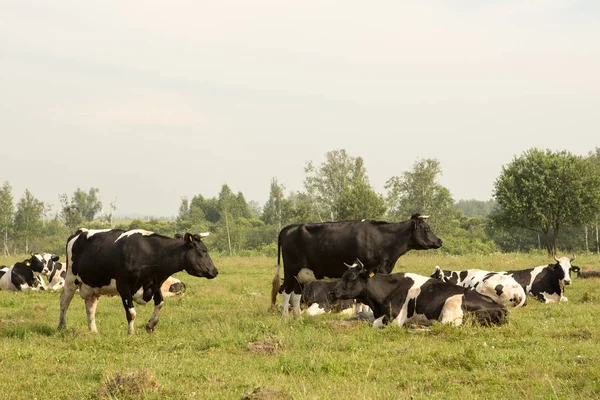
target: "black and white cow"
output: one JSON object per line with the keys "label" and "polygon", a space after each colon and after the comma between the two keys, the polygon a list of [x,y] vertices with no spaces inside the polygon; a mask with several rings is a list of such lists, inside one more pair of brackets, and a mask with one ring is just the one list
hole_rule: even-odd
{"label": "black and white cow", "polygon": [[337,281],[331,281],[327,282],[323,281],[314,281],[304,285],[302,292],[302,304],[307,307],[304,312],[307,315],[312,316],[332,312],[338,312],[342,314],[353,314],[355,307],[355,300],[335,300],[331,299],[329,294],[333,289]]}
{"label": "black and white cow", "polygon": [[56,262],[54,264],[54,268],[48,277],[48,288],[55,291],[60,289],[64,286],[67,270],[66,263]]}
{"label": "black and white cow", "polygon": [[335,286],[331,294],[333,299],[355,299],[370,306],[373,311],[375,319],[373,327],[382,327],[390,323],[403,325],[410,319],[424,318],[461,326],[467,314],[473,315],[475,320],[484,325],[501,324],[505,322],[507,314],[506,308],[474,290],[462,287],[435,279],[411,273],[379,274],[376,268],[365,269],[358,259],[354,265],[349,268]]}
{"label": "black and white cow", "polygon": [[[287,226],[280,231],[278,238],[278,267],[272,282],[272,306],[275,305],[277,292],[283,293],[283,315],[288,316],[288,304],[291,299],[295,317],[300,315],[301,284],[308,280],[299,278],[303,275],[310,275],[312,280],[327,278],[340,278],[346,270],[344,263],[350,263],[357,258],[361,259],[368,268],[375,268],[382,273],[391,273],[398,258],[410,250],[419,250],[436,249],[442,247],[442,242],[431,230],[424,217],[415,213],[410,220],[398,223],[392,223],[366,220],[360,221],[346,221],[306,224],[296,224]],[[282,255],[283,256],[284,270],[284,280],[280,291],[279,270]]]}
{"label": "black and white cow", "polygon": [[472,288],[482,294],[492,298],[496,302],[506,307],[520,307],[526,304],[527,297],[525,291],[515,279],[501,272],[495,272],[477,269],[472,269],[460,271],[455,271],[443,270],[437,265],[430,277],[464,287]]}
{"label": "black and white cow", "polygon": [[184,294],[186,290],[186,285],[182,281],[174,277],[170,277],[165,280],[161,286],[161,290],[163,297],[179,296]]}
{"label": "black and white cow", "polygon": [[[575,255],[571,259],[567,257],[555,258],[556,263],[523,270],[506,271],[505,274],[513,277],[524,289],[526,293],[531,295],[540,301],[546,303],[552,302],[569,301],[564,294],[564,286],[571,284],[570,272],[572,268],[571,262],[575,259]],[[579,267],[575,267],[574,271],[579,270]]]}
{"label": "black and white cow", "polygon": [[120,295],[128,322],[128,335],[133,335],[136,313],[133,302],[143,304],[154,298],[154,311],[146,326],[147,332],[152,332],[157,324],[160,310],[164,304],[161,286],[172,274],[184,270],[191,275],[198,277],[215,278],[218,273],[201,238],[208,234],[194,235],[186,233],[183,240],[167,237],[151,232],[139,229],[127,231],[117,229],[111,230],[96,230],[80,229],[67,240],[66,249],[67,273],[60,301],[60,310],[59,329],[66,328],[66,312],[77,288],[81,296],[85,301],[89,329],[96,333],[95,313],[100,295]]}
{"label": "black and white cow", "polygon": [[41,254],[32,253],[31,258],[14,264],[9,268],[7,268],[0,278],[0,290],[15,291],[44,290],[45,286],[41,275],[47,275],[49,272],[47,263]]}
{"label": "black and white cow", "polygon": [[596,278],[600,277],[600,271],[596,270],[582,270],[578,267],[576,266],[572,266],[570,271],[576,272],[578,277],[579,278],[583,279],[592,278]]}

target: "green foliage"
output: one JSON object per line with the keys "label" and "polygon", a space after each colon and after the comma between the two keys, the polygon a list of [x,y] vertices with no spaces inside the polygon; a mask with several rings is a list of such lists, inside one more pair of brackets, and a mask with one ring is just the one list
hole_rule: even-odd
{"label": "green foliage", "polygon": [[585,159],[565,151],[557,152],[539,150],[534,148],[515,158],[508,165],[503,167],[501,175],[496,179],[494,196],[498,203],[498,208],[490,217],[493,225],[499,228],[509,229],[513,227],[520,227],[540,233],[543,237],[545,246],[549,254],[555,254],[558,246],[560,228],[580,225],[593,221],[600,212],[600,167]]}
{"label": "green foliage", "polygon": [[493,210],[496,206],[496,202],[493,198],[487,201],[483,201],[472,199],[468,200],[460,200],[454,204],[454,207],[468,217],[485,217],[489,215]]}
{"label": "green foliage", "polygon": [[72,231],[74,231],[83,225],[84,222],[88,222],[94,220],[94,217],[102,210],[102,204],[98,197],[99,192],[99,188],[90,188],[87,193],[79,188],[78,187],[69,201],[67,194],[59,195],[61,206],[61,210],[60,215],[68,228]]}
{"label": "green foliage", "polygon": [[440,161],[433,159],[425,159],[416,161],[411,171],[404,172],[399,176],[395,176],[389,179],[385,186],[387,190],[388,215],[391,220],[403,220],[414,213],[418,213],[430,216],[429,223],[439,236],[452,231],[452,219],[456,218],[453,206],[454,202],[449,190],[437,182],[437,178],[441,173]]}
{"label": "green foliage", "polygon": [[14,225],[17,236],[17,240],[23,245],[26,253],[29,253],[30,241],[42,227],[42,220],[45,210],[45,206],[43,202],[34,197],[27,188],[24,194],[19,201],[17,205],[17,209],[15,215],[15,220]]}
{"label": "green foliage", "polygon": [[13,227],[14,219],[14,208],[12,192],[12,188],[8,181],[5,181],[0,189],[0,234],[2,238],[3,248],[3,255],[9,255],[8,242],[9,236]]}

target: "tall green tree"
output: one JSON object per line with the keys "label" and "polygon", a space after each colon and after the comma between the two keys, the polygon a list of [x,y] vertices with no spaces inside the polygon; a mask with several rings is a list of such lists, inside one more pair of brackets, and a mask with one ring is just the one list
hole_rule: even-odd
{"label": "tall green tree", "polygon": [[278,231],[282,229],[283,223],[283,214],[285,198],[284,197],[284,193],[285,187],[278,182],[277,178],[273,177],[271,181],[269,199],[265,204],[263,210],[263,221],[268,225],[274,225],[278,227]]}
{"label": "tall green tree", "polygon": [[0,234],[2,235],[3,247],[3,255],[9,255],[8,241],[9,233],[12,228],[14,220],[14,208],[12,192],[12,188],[8,181],[5,181],[0,189]]}
{"label": "tall green tree", "polygon": [[45,206],[43,202],[34,197],[28,189],[27,189],[17,204],[17,209],[15,215],[15,233],[18,238],[23,241],[26,253],[29,253],[30,242],[32,238],[39,234],[42,227],[42,220],[45,210]]}
{"label": "tall green tree", "polygon": [[416,161],[411,170],[403,172],[400,176],[395,176],[386,181],[388,212],[389,219],[398,220],[404,219],[413,214],[418,213],[430,216],[430,225],[436,229],[436,234],[447,232],[451,229],[452,220],[457,216],[453,207],[454,203],[450,191],[445,187],[437,182],[437,178],[442,172],[439,161],[435,159],[424,159]]}
{"label": "tall green tree", "polygon": [[79,187],[73,194],[70,200],[66,194],[59,195],[61,206],[60,216],[63,220],[68,228],[73,231],[79,228],[83,222],[91,222],[97,214],[102,210],[102,204],[98,197],[99,192],[99,188],[90,188],[87,193],[81,189]]}
{"label": "tall green tree", "polygon": [[498,203],[498,208],[489,216],[495,225],[506,228],[515,227],[524,228],[541,234],[549,255],[555,255],[558,247],[560,228],[571,226],[581,226],[594,220],[600,213],[600,168],[589,160],[566,151],[555,152],[533,148],[527,151],[502,168],[502,172],[495,182],[494,196]]}
{"label": "tall green tree", "polygon": [[[305,166],[306,176],[304,182],[306,192],[313,201],[313,208],[319,219],[329,218],[332,220],[360,218],[366,214],[363,209],[378,213],[381,207],[381,202],[370,186],[362,157],[351,157],[345,149],[329,151],[325,156],[325,161],[316,167],[312,161]],[[354,203],[359,201],[352,196],[362,195],[361,200],[372,202],[361,206]]]}

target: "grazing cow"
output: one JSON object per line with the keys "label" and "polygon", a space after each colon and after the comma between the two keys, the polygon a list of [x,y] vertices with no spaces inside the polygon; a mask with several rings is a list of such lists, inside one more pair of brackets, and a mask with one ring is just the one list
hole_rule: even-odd
{"label": "grazing cow", "polygon": [[515,279],[500,272],[494,272],[476,269],[472,269],[460,271],[453,271],[443,270],[437,265],[431,277],[464,287],[472,288],[482,294],[492,298],[496,302],[506,307],[520,307],[526,304],[527,297],[525,291]]}
{"label": "grazing cow", "polygon": [[366,269],[358,259],[344,274],[335,286],[331,294],[333,299],[355,299],[369,305],[373,311],[375,319],[373,327],[382,327],[390,323],[397,324],[401,326],[411,319],[425,319],[460,325],[464,322],[467,313],[474,315],[476,321],[484,325],[501,324],[506,321],[506,308],[474,290],[458,286],[453,284],[411,273],[379,274],[376,268]]}
{"label": "grazing cow", "polygon": [[31,258],[14,264],[9,268],[7,268],[0,278],[0,290],[17,291],[40,290],[44,290],[45,286],[41,277],[42,274],[48,274],[49,272],[47,264],[41,254],[33,254],[32,252]]}
{"label": "grazing cow", "polygon": [[578,277],[579,278],[584,279],[591,278],[600,277],[600,271],[596,270],[582,270],[578,267],[576,266],[572,266],[570,271],[576,272]]}
{"label": "grazing cow", "polygon": [[343,314],[353,313],[355,306],[355,300],[332,300],[329,295],[338,281],[322,282],[324,281],[316,281],[305,284],[302,291],[302,303],[307,306],[304,314],[312,316],[332,312],[339,312]]}
{"label": "grazing cow", "polygon": [[60,301],[60,309],[59,330],[66,327],[66,312],[77,288],[81,296],[85,301],[89,329],[96,333],[95,313],[100,295],[120,295],[128,323],[128,335],[134,335],[134,322],[136,315],[133,300],[142,305],[154,298],[154,310],[145,330],[152,333],[158,322],[160,309],[163,305],[163,296],[160,288],[170,275],[183,270],[196,277],[215,278],[218,273],[201,238],[209,234],[194,235],[186,233],[183,240],[167,237],[151,232],[139,229],[127,231],[117,229],[111,230],[94,230],[80,229],[67,240],[66,249],[67,273]]}
{"label": "grazing cow", "polygon": [[359,258],[364,262],[367,268],[375,268],[381,273],[391,273],[398,258],[410,250],[419,250],[436,249],[442,247],[442,242],[431,230],[424,217],[414,213],[410,220],[398,223],[392,223],[366,220],[360,221],[347,221],[307,224],[288,225],[280,231],[278,238],[278,266],[272,282],[272,303],[274,307],[279,286],[279,268],[282,255],[284,266],[284,280],[281,290],[283,297],[283,315],[288,316],[288,304],[291,298],[295,317],[300,315],[301,283],[306,280],[299,277],[309,275],[312,280],[328,277],[333,278],[340,278],[346,270],[344,263]]}
{"label": "grazing cow", "polygon": [[[503,273],[513,277],[524,289],[526,293],[531,295],[540,301],[546,303],[552,302],[569,301],[564,294],[564,286],[571,284],[570,272],[572,268],[571,262],[575,259],[575,254],[571,260],[567,257],[555,258],[556,264],[543,265],[531,269],[507,271]],[[580,267],[575,267],[578,271]]]}

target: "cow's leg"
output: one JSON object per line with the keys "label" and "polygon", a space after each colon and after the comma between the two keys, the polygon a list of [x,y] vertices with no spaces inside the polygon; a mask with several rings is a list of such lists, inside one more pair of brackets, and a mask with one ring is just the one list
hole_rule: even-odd
{"label": "cow's leg", "polygon": [[91,332],[98,333],[95,320],[95,315],[97,306],[100,296],[93,295],[85,299],[86,311],[87,316],[88,320],[88,326]]}
{"label": "cow's leg", "polygon": [[77,286],[75,283],[75,278],[69,271],[60,297],[60,313],[58,329],[66,329],[66,312],[75,293]]}
{"label": "cow's leg", "polygon": [[462,325],[463,321],[464,314],[462,305],[463,301],[464,295],[455,295],[448,298],[445,302],[439,317],[440,322],[445,323],[451,323],[456,326]]}
{"label": "cow's leg", "polygon": [[146,330],[148,333],[152,333],[159,320],[159,313],[164,303],[163,297],[160,288],[154,292],[154,301],[155,307],[150,319],[146,326]]}
{"label": "cow's leg", "polygon": [[301,294],[298,294],[292,291],[291,296],[291,302],[292,304],[294,317],[299,318],[301,313],[301,309],[300,305],[301,299]]}
{"label": "cow's leg", "polygon": [[282,316],[286,317],[289,316],[289,303],[291,295],[291,293],[287,293],[284,288],[284,290],[282,293]]}
{"label": "cow's leg", "polygon": [[130,287],[124,282],[117,280],[116,284],[117,290],[120,294],[125,311],[126,316],[128,323],[128,336],[132,336],[134,333],[134,323],[136,315],[136,311],[134,307],[133,300],[132,291]]}

